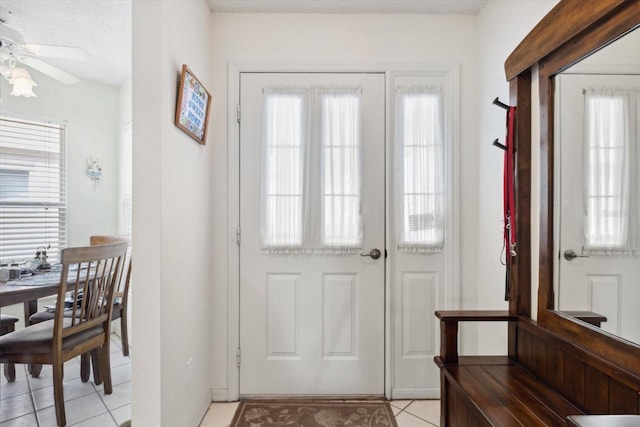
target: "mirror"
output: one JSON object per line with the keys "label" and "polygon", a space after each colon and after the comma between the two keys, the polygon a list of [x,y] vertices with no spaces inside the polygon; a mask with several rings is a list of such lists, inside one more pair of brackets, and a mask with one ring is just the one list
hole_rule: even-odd
{"label": "mirror", "polygon": [[555,76],[554,138],[555,142],[555,205],[554,256],[558,256],[554,265],[554,308],[576,319],[589,323],[626,340],[640,344],[640,209],[640,49],[640,31],[633,31]]}

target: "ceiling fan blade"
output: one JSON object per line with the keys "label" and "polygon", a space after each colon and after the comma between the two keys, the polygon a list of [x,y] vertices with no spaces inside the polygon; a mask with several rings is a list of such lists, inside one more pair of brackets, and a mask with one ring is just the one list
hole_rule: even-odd
{"label": "ceiling fan blade", "polygon": [[80,79],[58,68],[44,62],[38,59],[30,57],[25,57],[20,59],[20,63],[21,62],[61,82],[67,84],[74,84],[79,83]]}
{"label": "ceiling fan blade", "polygon": [[90,57],[89,53],[83,49],[78,47],[36,44],[25,44],[26,48],[31,52],[37,56],[45,57],[58,58],[80,61],[88,61]]}

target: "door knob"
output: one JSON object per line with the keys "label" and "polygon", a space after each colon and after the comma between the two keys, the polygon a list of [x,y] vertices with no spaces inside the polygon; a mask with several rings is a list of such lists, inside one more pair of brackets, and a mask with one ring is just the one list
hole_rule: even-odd
{"label": "door knob", "polygon": [[380,258],[381,254],[381,252],[379,249],[375,248],[373,249],[371,249],[369,253],[361,253],[361,256],[368,256],[375,260],[376,259]]}
{"label": "door knob", "polygon": [[577,255],[577,254],[574,250],[570,249],[569,249],[564,252],[564,257],[567,261],[571,261],[576,258],[580,257],[584,257],[585,258],[589,256],[585,255]]}

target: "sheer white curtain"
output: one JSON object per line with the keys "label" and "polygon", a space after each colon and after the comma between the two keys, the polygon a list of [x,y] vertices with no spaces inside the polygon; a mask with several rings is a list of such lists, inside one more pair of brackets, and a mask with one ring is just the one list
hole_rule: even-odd
{"label": "sheer white curtain", "polygon": [[264,92],[262,139],[261,204],[261,237],[264,250],[272,252],[284,252],[295,251],[301,247],[303,238],[304,194],[304,160],[308,137],[307,112],[307,94],[305,90],[297,90],[290,88],[266,88]]}
{"label": "sheer white curtain", "polygon": [[639,91],[632,89],[602,88],[585,89],[585,118],[584,169],[585,173],[584,192],[584,232],[585,236],[584,252],[588,254],[612,255],[640,253],[639,218],[638,176],[637,171],[638,155],[638,123],[640,116],[638,109]]}
{"label": "sheer white curtain", "polygon": [[359,253],[362,245],[361,194],[361,89],[352,87],[307,87],[303,88],[265,88],[264,98],[262,138],[262,164],[261,227],[263,252],[274,254],[285,253],[313,253],[340,254]]}
{"label": "sheer white curtain", "polygon": [[395,226],[398,243],[398,248],[401,252],[420,253],[441,252],[444,243],[445,205],[444,136],[442,98],[441,87],[423,86],[400,86],[396,88],[395,109],[395,203],[396,209]]}
{"label": "sheer white curtain", "polygon": [[323,215],[322,246],[326,248],[330,247],[339,252],[359,252],[362,245],[361,188],[361,149],[360,94],[358,90],[348,89],[325,89],[320,91],[321,104],[320,137],[322,149],[323,169]]}

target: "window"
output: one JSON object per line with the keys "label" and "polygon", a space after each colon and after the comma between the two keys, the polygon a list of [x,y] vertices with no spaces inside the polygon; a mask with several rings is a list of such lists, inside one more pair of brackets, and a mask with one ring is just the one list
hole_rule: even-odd
{"label": "window", "polygon": [[360,247],[362,239],[362,228],[360,212],[360,133],[359,122],[360,112],[359,98],[352,93],[327,95],[322,96],[322,117],[321,115],[324,176],[323,207],[323,242],[326,247]]}
{"label": "window", "polygon": [[266,88],[263,112],[261,230],[263,250],[269,253],[319,253],[338,254],[359,252],[362,244],[362,231],[360,187],[361,181],[360,88],[309,87],[305,88]]}
{"label": "window", "polygon": [[302,178],[303,168],[303,98],[302,94],[274,92],[265,94],[263,147],[262,204],[262,239],[264,248],[294,249],[301,246],[303,218],[302,204],[303,192]]}
{"label": "window", "polygon": [[441,90],[437,87],[412,86],[410,87],[398,87],[396,91],[396,114],[395,118],[396,140],[396,191],[398,199],[396,206],[396,226],[398,237],[398,250],[405,252],[427,253],[441,251],[444,243],[444,224],[445,186],[443,121]]}
{"label": "window", "polygon": [[588,253],[617,253],[640,250],[638,239],[638,196],[635,192],[636,173],[638,136],[634,132],[632,122],[638,119],[638,100],[637,91],[622,89],[585,89],[585,150],[584,157],[585,179],[584,187],[585,197],[585,216],[584,225],[585,241],[584,250]]}
{"label": "window", "polygon": [[65,158],[66,129],[64,125],[47,122],[27,121],[0,116],[0,261],[5,262],[17,262],[34,257],[38,247],[44,246],[47,250],[50,262],[59,262],[60,250],[66,246],[66,162]]}

